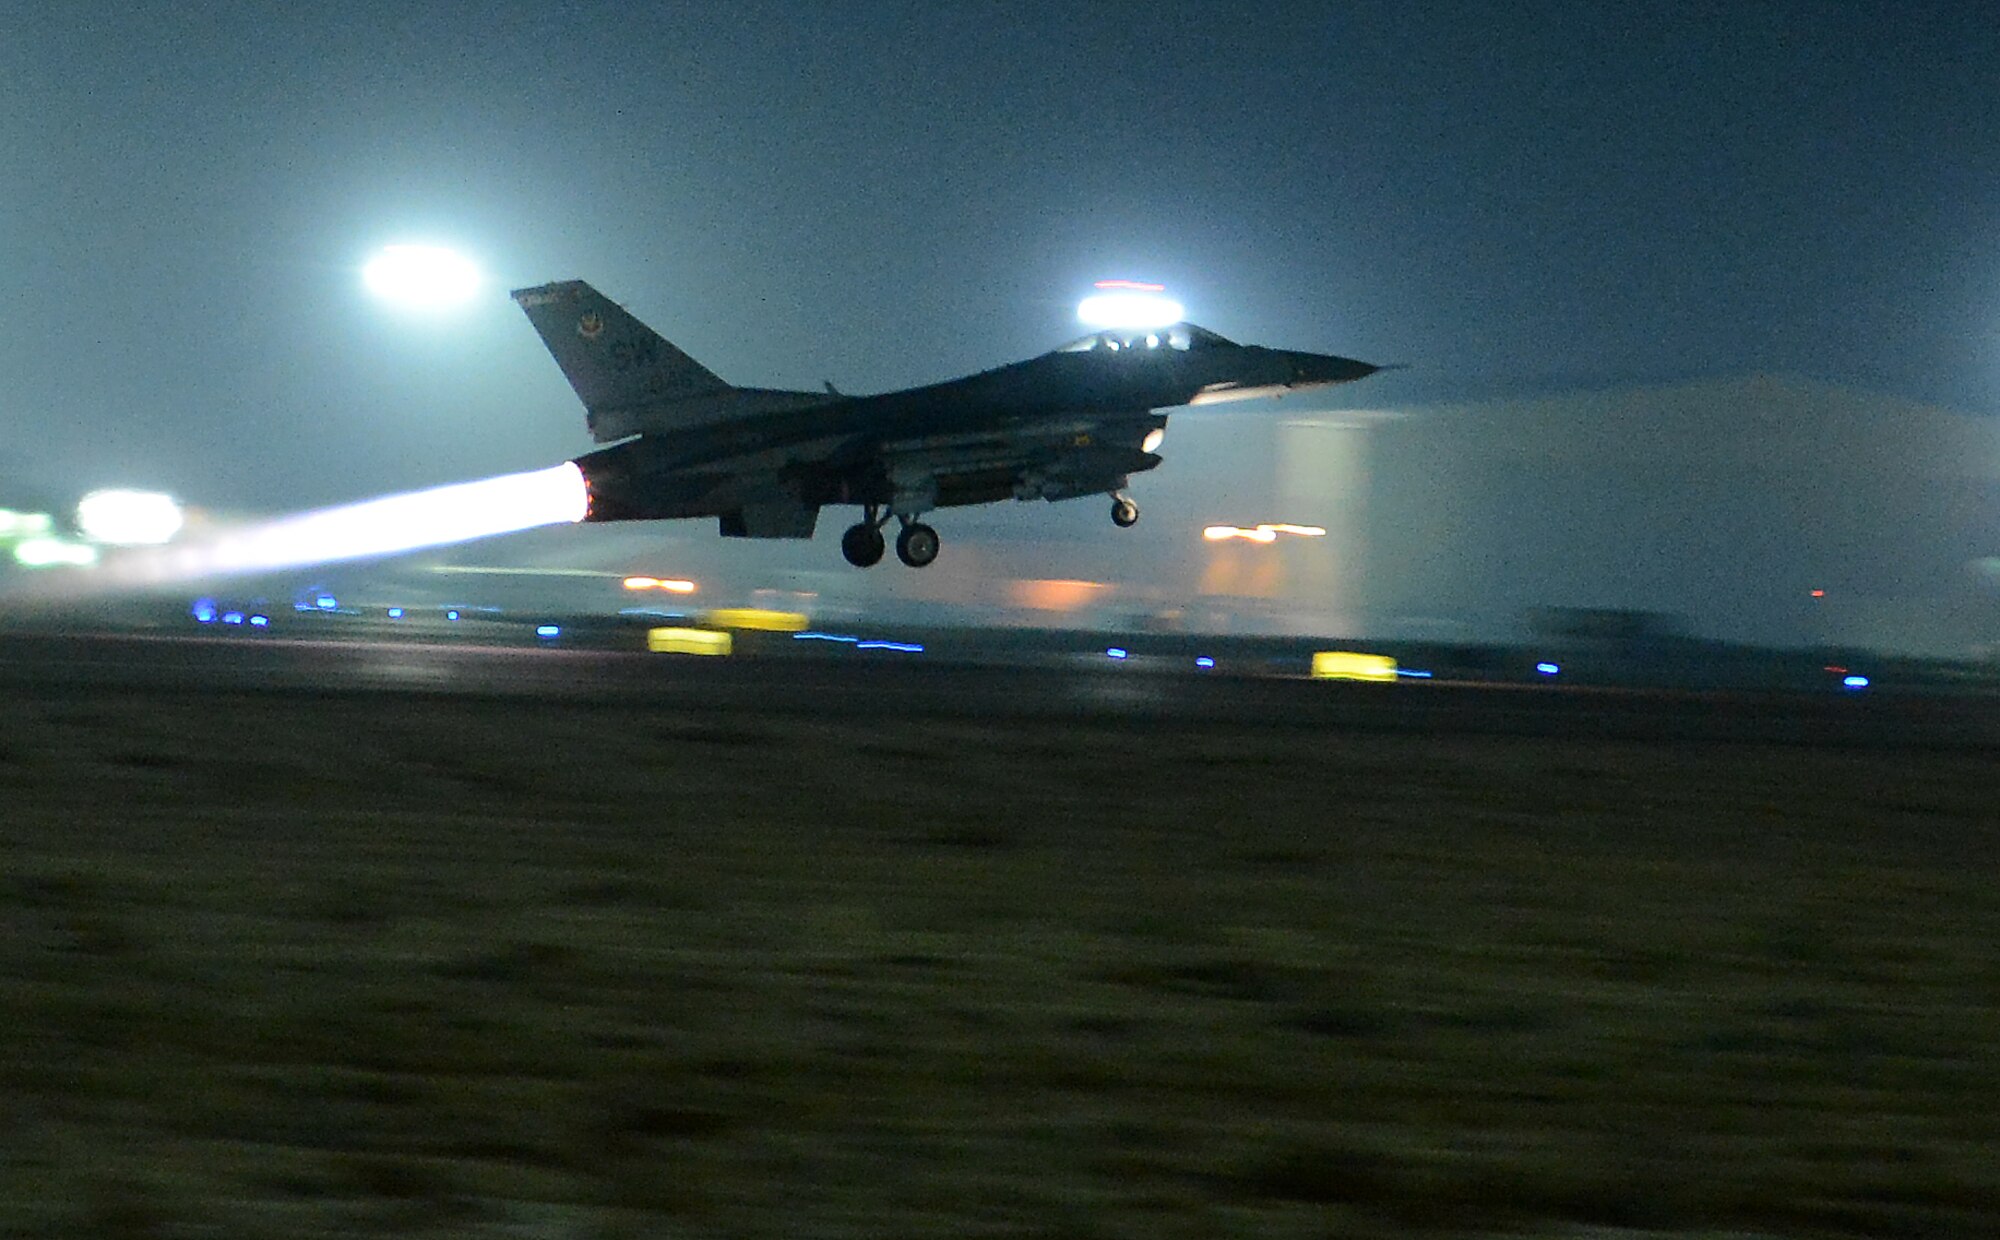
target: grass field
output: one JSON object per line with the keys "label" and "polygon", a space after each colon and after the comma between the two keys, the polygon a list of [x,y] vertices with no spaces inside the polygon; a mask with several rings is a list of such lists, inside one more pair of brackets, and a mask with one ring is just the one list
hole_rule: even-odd
{"label": "grass field", "polygon": [[1103,722],[999,727],[775,718],[405,697],[81,692],[0,703],[0,1233],[87,1236],[663,1236],[1986,1236],[2000,1235],[2000,782],[1991,756],[1195,729]]}

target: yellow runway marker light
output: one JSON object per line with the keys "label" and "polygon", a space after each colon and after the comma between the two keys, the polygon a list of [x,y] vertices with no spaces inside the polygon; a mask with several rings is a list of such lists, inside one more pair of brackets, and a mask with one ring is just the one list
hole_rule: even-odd
{"label": "yellow runway marker light", "polygon": [[809,617],[804,613],[751,608],[726,608],[709,611],[704,618],[708,623],[718,628],[781,632],[798,632],[809,628]]}
{"label": "yellow runway marker light", "polygon": [[1311,672],[1312,678],[1323,679],[1392,682],[1397,679],[1397,664],[1395,659],[1387,656],[1347,651],[1318,651],[1312,655]]}
{"label": "yellow runway marker light", "polygon": [[648,630],[647,638],[648,650],[655,653],[724,656],[732,654],[733,640],[730,633],[711,630],[679,627],[661,627]]}

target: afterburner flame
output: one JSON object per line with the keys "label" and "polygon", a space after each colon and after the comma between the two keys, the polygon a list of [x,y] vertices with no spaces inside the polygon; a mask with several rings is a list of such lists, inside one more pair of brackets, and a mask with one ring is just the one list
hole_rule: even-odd
{"label": "afterburner flame", "polygon": [[123,585],[146,585],[279,570],[391,555],[555,524],[581,522],[587,514],[588,493],[581,471],[572,461],[552,468],[439,487],[294,515],[221,533],[206,540],[132,552],[107,562],[99,574]]}

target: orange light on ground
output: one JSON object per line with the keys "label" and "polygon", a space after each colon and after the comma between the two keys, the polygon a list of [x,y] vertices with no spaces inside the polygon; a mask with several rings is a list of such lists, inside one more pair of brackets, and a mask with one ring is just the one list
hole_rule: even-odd
{"label": "orange light on ground", "polygon": [[1810,596],[1814,598],[1824,598],[1827,592],[1823,589],[1814,589],[1810,591]]}
{"label": "orange light on ground", "polygon": [[1325,537],[1327,532],[1323,527],[1299,525],[1288,523],[1267,523],[1251,527],[1220,525],[1206,527],[1202,535],[1207,541],[1218,542],[1238,538],[1248,541],[1264,544],[1275,542],[1280,533],[1303,537]]}
{"label": "orange light on ground", "polygon": [[678,594],[690,594],[696,592],[697,586],[693,581],[684,579],[662,579],[646,576],[625,577],[623,584],[624,588],[632,591],[655,589]]}
{"label": "orange light on ground", "polygon": [[1079,610],[1099,598],[1108,587],[1102,582],[1067,579],[1026,579],[1012,582],[1009,588],[1010,601],[1016,606],[1032,610],[1067,612]]}

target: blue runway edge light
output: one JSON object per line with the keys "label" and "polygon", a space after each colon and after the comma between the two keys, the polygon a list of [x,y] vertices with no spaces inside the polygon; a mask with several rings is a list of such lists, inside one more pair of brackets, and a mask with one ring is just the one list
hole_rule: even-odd
{"label": "blue runway edge light", "polygon": [[1851,689],[1859,689],[1868,687],[1871,683],[1868,677],[1860,675],[1848,675],[1843,680],[1844,687]]}
{"label": "blue runway edge light", "polygon": [[1121,660],[1128,657],[1128,652],[1125,648],[1112,647],[1104,651],[1107,657],[1117,660]]}
{"label": "blue runway edge light", "polygon": [[194,602],[191,611],[192,616],[197,622],[205,624],[214,622],[218,617],[218,610],[213,600],[204,598]]}
{"label": "blue runway edge light", "polygon": [[270,626],[269,617],[259,614],[249,616],[249,622],[252,626],[261,628]]}
{"label": "blue runway edge light", "polygon": [[553,638],[560,635],[560,627],[553,624],[545,624],[537,627],[536,634],[539,638]]}
{"label": "blue runway edge light", "polygon": [[388,609],[388,617],[394,619],[401,619],[405,611],[399,607],[393,607]]}
{"label": "blue runway edge light", "polygon": [[1551,662],[1539,662],[1536,666],[1536,671],[1541,674],[1547,676],[1556,676],[1561,670],[1559,665]]}
{"label": "blue runway edge light", "polygon": [[1215,662],[1213,658],[1205,656],[1196,657],[1195,663],[1198,668],[1208,669],[1215,667]]}

